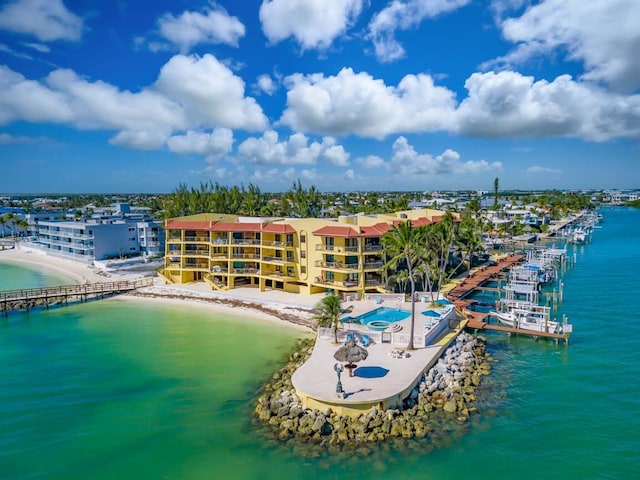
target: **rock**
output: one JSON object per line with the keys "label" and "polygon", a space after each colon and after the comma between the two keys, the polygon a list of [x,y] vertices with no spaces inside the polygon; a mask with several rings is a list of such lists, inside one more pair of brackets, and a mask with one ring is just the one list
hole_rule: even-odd
{"label": "rock", "polygon": [[457,410],[457,405],[455,401],[454,400],[450,400],[445,402],[443,406],[443,410],[449,413],[455,413]]}

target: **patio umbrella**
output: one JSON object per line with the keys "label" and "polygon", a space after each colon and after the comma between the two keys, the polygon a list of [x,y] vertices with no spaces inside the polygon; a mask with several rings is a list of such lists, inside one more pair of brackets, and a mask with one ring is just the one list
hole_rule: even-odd
{"label": "patio umbrella", "polygon": [[364,348],[358,345],[351,339],[348,343],[339,348],[334,354],[335,359],[341,362],[346,362],[345,368],[349,369],[350,376],[353,376],[351,371],[356,367],[355,362],[360,362],[364,360],[368,357],[368,351]]}

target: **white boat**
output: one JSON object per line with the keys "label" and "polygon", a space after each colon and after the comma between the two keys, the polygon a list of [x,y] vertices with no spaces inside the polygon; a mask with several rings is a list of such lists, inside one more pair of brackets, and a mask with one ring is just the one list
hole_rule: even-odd
{"label": "white boat", "polygon": [[515,308],[508,311],[500,312],[495,311],[489,313],[497,318],[500,323],[510,327],[535,331],[539,332],[560,333],[561,327],[559,323],[549,320],[547,315],[542,312],[538,312],[526,309]]}

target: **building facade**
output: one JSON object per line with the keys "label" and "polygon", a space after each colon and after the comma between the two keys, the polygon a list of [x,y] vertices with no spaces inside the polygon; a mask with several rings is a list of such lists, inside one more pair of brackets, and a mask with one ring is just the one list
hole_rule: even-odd
{"label": "building facade", "polygon": [[226,290],[246,286],[256,287],[262,291],[272,289],[293,293],[312,294],[331,289],[344,296],[352,295],[356,298],[366,293],[385,293],[386,279],[381,269],[383,263],[381,237],[401,221],[411,220],[415,226],[438,222],[445,213],[441,211],[422,209],[398,212],[394,214],[341,216],[336,220],[311,218],[301,219],[282,219],[214,214],[202,214],[172,219],[166,222],[166,245],[165,266],[161,273],[166,282],[180,284],[205,280],[214,290]]}
{"label": "building facade", "polygon": [[142,221],[122,219],[109,220],[95,219],[72,221],[38,221],[37,226],[37,232],[34,244],[48,253],[61,255],[88,263],[98,260],[129,257],[142,255],[147,256],[157,255],[164,250],[164,232],[161,222],[155,221]]}

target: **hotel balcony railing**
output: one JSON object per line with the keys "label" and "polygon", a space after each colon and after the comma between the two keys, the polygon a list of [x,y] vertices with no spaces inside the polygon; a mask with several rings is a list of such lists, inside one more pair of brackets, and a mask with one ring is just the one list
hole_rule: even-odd
{"label": "hotel balcony railing", "polygon": [[195,242],[206,243],[210,241],[209,237],[203,236],[185,236],[184,239],[185,242]]}
{"label": "hotel balcony railing", "polygon": [[378,286],[382,285],[382,282],[380,280],[376,280],[370,279],[372,280],[365,280],[365,286]]}
{"label": "hotel balcony railing", "polygon": [[260,255],[259,254],[241,253],[232,253],[230,258],[237,259],[256,259],[254,260],[260,259]]}
{"label": "hotel balcony railing", "polygon": [[199,249],[197,250],[185,250],[184,253],[185,256],[204,256],[208,257],[210,253],[209,250],[203,249]]}
{"label": "hotel balcony railing", "polygon": [[208,262],[187,262],[189,261],[185,262],[183,268],[188,269],[200,269],[209,270],[209,266]]}
{"label": "hotel balcony railing", "polygon": [[316,244],[316,251],[330,251],[338,253],[356,253],[360,250],[358,246],[340,246],[321,244]]}
{"label": "hotel balcony railing", "polygon": [[383,246],[381,245],[365,245],[364,247],[364,251],[367,252],[375,252],[379,251],[383,249]]}
{"label": "hotel balcony railing", "polygon": [[356,287],[359,285],[359,281],[355,280],[346,280],[342,282],[342,285],[345,287]]}
{"label": "hotel balcony railing", "polygon": [[211,240],[211,244],[214,245],[227,245],[229,244],[229,240],[226,238],[212,238]]}
{"label": "hotel balcony railing", "polygon": [[215,266],[215,265],[210,268],[210,269],[212,273],[228,273],[228,271],[229,271],[227,267]]}
{"label": "hotel balcony railing", "polygon": [[282,257],[272,256],[265,256],[261,259],[265,262],[273,263],[277,263],[281,264],[285,263],[283,258]]}
{"label": "hotel balcony railing", "polygon": [[233,274],[259,274],[260,272],[261,271],[257,268],[233,268],[232,271]]}
{"label": "hotel balcony railing", "polygon": [[260,240],[252,239],[232,239],[231,243],[235,245],[260,245]]}
{"label": "hotel balcony railing", "polygon": [[379,270],[384,264],[384,262],[380,261],[378,262],[370,262],[364,263],[364,270]]}
{"label": "hotel balcony railing", "polygon": [[360,264],[347,264],[340,262],[334,262],[316,261],[315,264],[316,267],[319,267],[331,269],[337,269],[356,270],[360,268]]}
{"label": "hotel balcony railing", "polygon": [[282,272],[276,271],[263,271],[262,274],[263,276],[273,278],[285,280],[294,279],[295,277]]}

